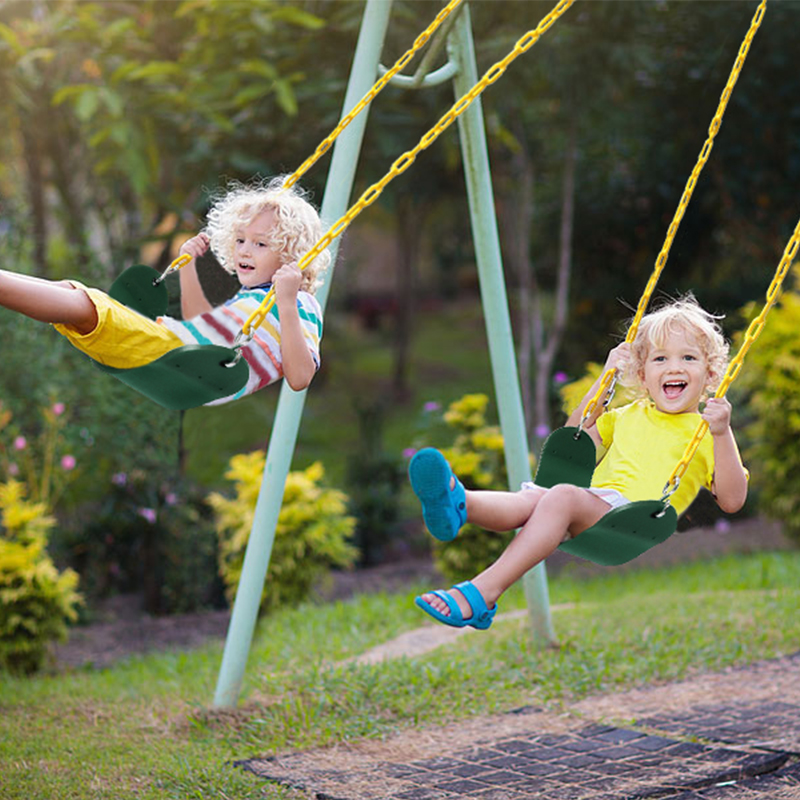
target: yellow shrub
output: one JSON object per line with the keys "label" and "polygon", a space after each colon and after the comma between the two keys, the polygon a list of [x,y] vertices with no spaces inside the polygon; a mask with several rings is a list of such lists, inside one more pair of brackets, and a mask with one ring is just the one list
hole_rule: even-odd
{"label": "yellow shrub", "polygon": [[0,538],[0,667],[16,672],[29,673],[40,668],[46,657],[48,643],[66,638],[67,623],[75,621],[81,598],[77,591],[78,575],[69,568],[60,574],[45,551],[47,534],[55,523],[44,504],[25,501],[23,485],[15,480],[0,485],[0,509],[4,534]]}
{"label": "yellow shrub", "polygon": [[[343,492],[323,486],[324,468],[318,461],[303,471],[290,472],[287,478],[281,510],[279,514],[267,578],[261,600],[261,611],[267,611],[281,604],[299,602],[309,595],[313,587],[332,567],[349,568],[355,563],[357,551],[349,542],[355,528],[355,519],[347,515],[347,497]],[[233,600],[241,575],[244,555],[252,526],[265,460],[262,451],[232,457],[226,477],[234,482],[234,497],[229,498],[214,492],[208,499],[215,512],[220,549],[220,570],[229,600]]]}

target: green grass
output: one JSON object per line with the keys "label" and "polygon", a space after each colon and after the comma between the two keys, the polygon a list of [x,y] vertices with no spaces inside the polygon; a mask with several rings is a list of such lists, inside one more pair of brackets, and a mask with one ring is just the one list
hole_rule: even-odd
{"label": "green grass", "polygon": [[[403,728],[510,709],[527,704],[565,704],[591,694],[617,691],[797,651],[800,647],[799,553],[783,553],[733,557],[657,571],[613,573],[581,582],[565,577],[550,581],[555,625],[561,645],[556,651],[534,649],[522,620],[499,620],[488,634],[476,633],[432,654],[367,667],[339,663],[424,621],[410,600],[423,586],[400,595],[361,596],[347,602],[306,606],[277,613],[262,621],[254,642],[240,707],[232,712],[209,710],[222,648],[215,645],[193,651],[136,657],[107,670],[84,670],[22,679],[3,676],[0,680],[0,796],[5,800],[199,798],[301,798],[301,794],[265,784],[230,764],[237,759],[386,735]],[[523,606],[522,591],[516,587],[503,598],[501,612]]]}

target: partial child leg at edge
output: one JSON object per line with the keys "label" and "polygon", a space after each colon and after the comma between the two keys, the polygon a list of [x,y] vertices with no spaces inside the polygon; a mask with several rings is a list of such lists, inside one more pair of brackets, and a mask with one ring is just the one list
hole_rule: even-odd
{"label": "partial child leg at edge", "polygon": [[16,311],[37,321],[48,323],[59,323],[73,326],[78,333],[85,334],[90,333],[96,327],[98,320],[96,309],[86,292],[74,286],[67,281],[54,281],[0,270],[0,305],[10,310]]}

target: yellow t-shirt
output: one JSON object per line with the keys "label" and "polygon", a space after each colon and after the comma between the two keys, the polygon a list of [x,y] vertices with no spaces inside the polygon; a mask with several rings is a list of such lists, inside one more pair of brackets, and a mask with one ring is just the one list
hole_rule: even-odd
{"label": "yellow t-shirt", "polygon": [[[606,452],[595,470],[591,486],[599,488],[614,488],[631,501],[661,499],[667,481],[682,457],[701,419],[698,413],[669,414],[659,411],[651,402],[642,400],[604,413],[598,418],[596,426]],[[687,509],[703,487],[710,490],[714,474],[714,454],[712,436],[706,434],[680,482],[679,488],[671,498],[671,503],[679,516]]]}

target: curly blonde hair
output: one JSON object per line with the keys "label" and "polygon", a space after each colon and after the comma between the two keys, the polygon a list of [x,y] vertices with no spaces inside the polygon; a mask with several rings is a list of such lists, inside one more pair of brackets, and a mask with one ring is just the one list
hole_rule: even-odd
{"label": "curly blonde hair", "polygon": [[[233,182],[215,198],[208,214],[205,232],[209,236],[211,249],[223,268],[230,273],[235,273],[235,241],[237,229],[248,224],[257,216],[268,209],[275,212],[275,223],[269,235],[269,245],[281,258],[281,263],[299,262],[323,235],[324,231],[318,212],[306,198],[306,193],[296,185],[286,189],[282,188],[287,176],[278,176],[271,179],[251,184]],[[330,266],[331,253],[326,249],[304,268],[301,289],[313,293],[317,288],[321,274]]]}
{"label": "curly blonde hair", "polygon": [[631,348],[631,358],[624,371],[622,381],[625,385],[636,386],[645,394],[642,378],[648,353],[653,348],[661,348],[671,334],[682,332],[690,334],[695,338],[707,365],[707,378],[703,396],[707,397],[715,392],[723,377],[728,364],[729,346],[718,323],[722,317],[715,316],[703,309],[690,292],[682,297],[668,302],[643,317]]}

